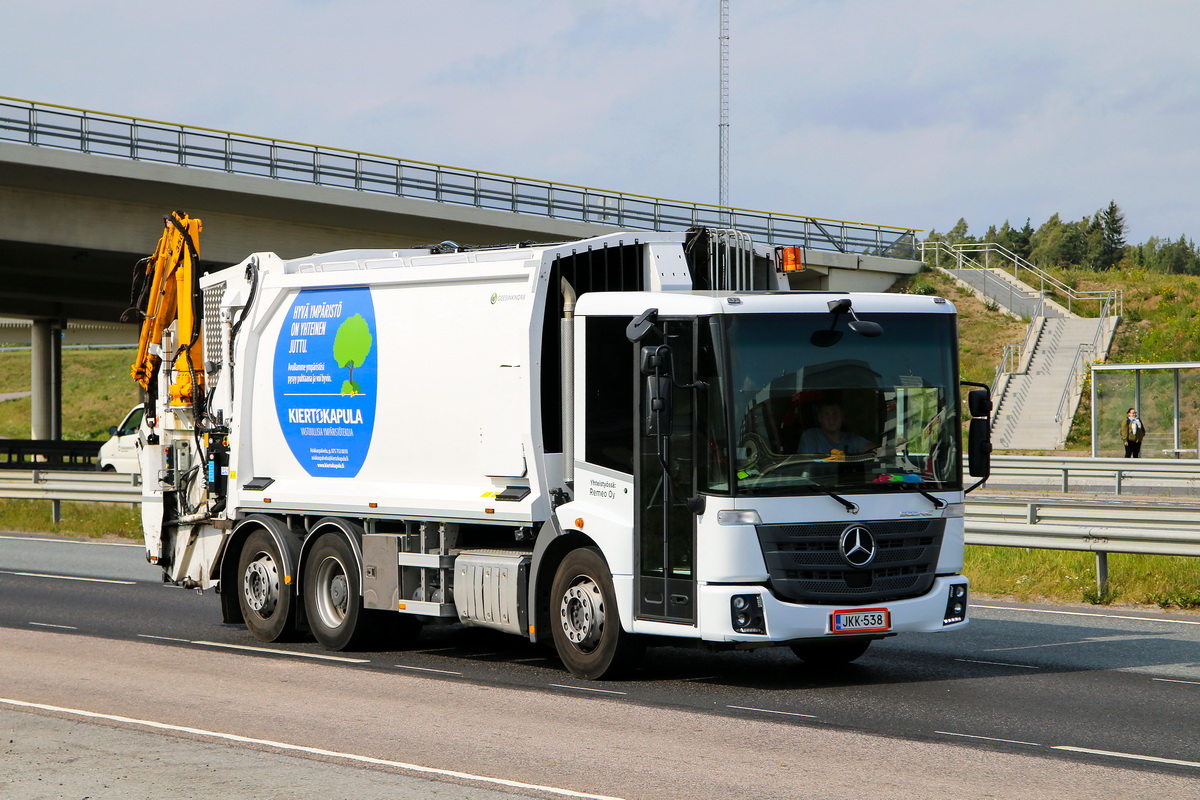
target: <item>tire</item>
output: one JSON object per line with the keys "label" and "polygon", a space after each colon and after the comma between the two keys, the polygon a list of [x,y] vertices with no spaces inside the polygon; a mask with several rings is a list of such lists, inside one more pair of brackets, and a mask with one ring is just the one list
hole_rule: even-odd
{"label": "tire", "polygon": [[559,657],[569,672],[576,677],[588,680],[609,679],[619,677],[635,668],[644,648],[643,640],[622,630],[612,580],[604,559],[596,548],[581,548],[568,553],[557,569],[551,586],[551,604],[552,636]]}
{"label": "tire", "polygon": [[294,633],[295,596],[291,586],[286,579],[286,564],[275,540],[266,530],[258,529],[248,536],[239,555],[237,583],[238,601],[246,627],[257,640],[265,642],[283,641]]}
{"label": "tire", "polygon": [[306,559],[303,582],[304,603],[310,630],[317,641],[328,649],[339,651],[361,648],[379,629],[374,623],[378,617],[363,610],[361,596],[361,580],[352,546],[342,534],[330,532],[320,536]]}
{"label": "tire", "polygon": [[794,654],[808,665],[820,668],[827,668],[845,665],[854,661],[866,653],[872,639],[849,639],[844,641],[826,642],[816,642],[808,644],[794,644],[790,646]]}

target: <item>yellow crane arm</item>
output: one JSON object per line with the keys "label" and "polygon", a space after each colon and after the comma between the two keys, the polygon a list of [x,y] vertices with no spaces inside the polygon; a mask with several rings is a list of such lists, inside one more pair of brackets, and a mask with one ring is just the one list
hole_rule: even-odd
{"label": "yellow crane arm", "polygon": [[199,235],[202,229],[202,221],[177,210],[165,218],[165,228],[152,255],[145,260],[144,274],[135,276],[135,308],[142,320],[137,355],[131,369],[132,378],[148,391],[161,362],[161,357],[151,351],[151,345],[161,343],[164,331],[176,321],[177,351],[173,354],[174,374],[170,390],[170,406],[194,405],[194,392],[202,392],[204,383],[203,348],[200,333],[200,301],[196,287],[199,252]]}

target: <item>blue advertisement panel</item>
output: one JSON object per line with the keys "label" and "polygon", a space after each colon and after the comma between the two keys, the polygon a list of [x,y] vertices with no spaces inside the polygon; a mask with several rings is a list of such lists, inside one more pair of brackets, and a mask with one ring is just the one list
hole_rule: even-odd
{"label": "blue advertisement panel", "polygon": [[352,478],[358,474],[369,451],[375,420],[378,383],[378,353],[377,330],[372,297],[368,288],[306,290],[299,292],[285,313],[274,356],[273,386],[276,410],[281,429],[294,457],[311,476]]}

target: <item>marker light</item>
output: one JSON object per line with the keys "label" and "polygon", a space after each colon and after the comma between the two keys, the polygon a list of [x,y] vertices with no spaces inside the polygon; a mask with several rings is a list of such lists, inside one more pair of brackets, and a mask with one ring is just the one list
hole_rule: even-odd
{"label": "marker light", "polygon": [[758,512],[752,509],[744,510],[739,510],[728,509],[718,511],[717,516],[717,521],[718,525],[761,525],[762,521]]}

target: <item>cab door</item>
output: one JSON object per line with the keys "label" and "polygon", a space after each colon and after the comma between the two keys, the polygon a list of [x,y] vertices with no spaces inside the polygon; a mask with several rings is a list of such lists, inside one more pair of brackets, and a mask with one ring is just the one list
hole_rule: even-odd
{"label": "cab door", "polygon": [[665,343],[670,348],[672,381],[670,427],[660,435],[647,430],[647,413],[650,407],[649,383],[644,376],[640,380],[637,408],[638,426],[635,485],[637,500],[635,523],[638,547],[635,574],[638,618],[692,625],[696,623],[695,516],[685,504],[696,492],[693,444],[695,437],[694,391],[679,387],[693,382],[694,329],[692,320],[659,322],[666,338],[653,334],[647,335],[639,346],[654,346]]}

